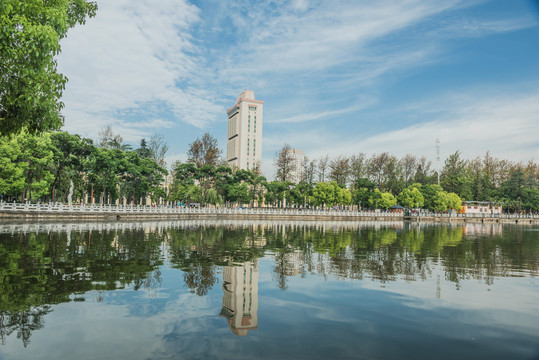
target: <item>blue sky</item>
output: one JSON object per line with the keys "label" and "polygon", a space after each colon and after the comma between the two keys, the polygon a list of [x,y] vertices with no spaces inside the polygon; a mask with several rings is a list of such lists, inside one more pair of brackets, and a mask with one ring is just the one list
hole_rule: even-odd
{"label": "blue sky", "polygon": [[156,133],[164,134],[169,146],[168,160],[185,160],[189,142],[210,131],[226,153],[226,112],[243,89],[254,90],[256,98],[264,101],[263,172],[270,178],[274,176],[273,157],[285,142],[304,151],[309,158],[347,156],[363,152],[369,155],[386,151],[400,157],[408,153],[436,160],[435,139],[439,136],[442,160],[459,149],[467,159],[484,155],[488,149],[494,157],[518,161],[538,160],[539,151],[539,3],[534,0],[426,0],[336,1],[162,0],[154,2],[139,0],[98,0],[99,10],[95,18],[71,30],[62,44],[62,53],[58,58],[60,71],[70,78],[64,96],[65,130],[95,139],[99,130],[108,125],[134,145]]}

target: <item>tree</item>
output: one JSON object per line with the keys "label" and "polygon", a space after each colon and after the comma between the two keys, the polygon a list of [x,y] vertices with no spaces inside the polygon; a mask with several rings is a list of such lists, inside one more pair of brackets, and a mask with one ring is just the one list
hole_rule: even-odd
{"label": "tree", "polygon": [[350,175],[352,182],[356,181],[367,176],[367,168],[368,166],[366,157],[364,153],[360,153],[357,155],[352,155],[349,160],[350,166]]}
{"label": "tree", "polygon": [[373,195],[369,200],[370,205],[375,207],[376,208],[388,209],[392,206],[396,205],[397,201],[397,199],[389,192],[382,192],[378,189],[375,189]]}
{"label": "tree", "polygon": [[122,145],[123,139],[120,134],[114,134],[112,127],[109,125],[100,130],[98,134],[98,147],[105,149],[121,149]]}
{"label": "tree", "polygon": [[329,159],[327,155],[325,157],[321,157],[318,161],[318,181],[321,182],[325,182],[326,180],[327,171]]}
{"label": "tree", "polygon": [[194,142],[190,144],[188,152],[188,162],[195,164],[197,167],[201,167],[204,165],[217,165],[221,151],[218,147],[218,143],[216,139],[212,137],[210,133],[205,133],[201,139],[197,138]]}
{"label": "tree", "polygon": [[55,56],[61,52],[60,42],[66,35],[68,30],[78,24],[84,24],[86,18],[96,16],[97,3],[84,0],[63,0],[53,1],[31,0],[2,0],[0,9],[0,135],[15,133],[26,127],[29,133],[41,132],[53,129],[59,129],[63,124],[63,118],[60,112],[64,105],[60,100],[68,78],[57,72]]}
{"label": "tree", "polygon": [[96,149],[91,139],[86,138],[82,138],[78,135],[73,135],[66,132],[53,132],[51,135],[54,157],[53,159],[54,163],[53,170],[54,180],[52,184],[51,197],[53,201],[60,199],[67,200],[67,196],[69,191],[71,179],[74,185],[74,195],[79,196],[81,198],[87,186],[87,178],[85,175],[87,160]]}
{"label": "tree", "polygon": [[376,186],[373,182],[366,178],[360,178],[355,181],[353,185],[354,190],[353,191],[353,195],[354,203],[362,208],[369,204],[369,200],[372,196]]}
{"label": "tree", "polygon": [[276,179],[282,182],[286,181],[290,181],[293,173],[296,172],[296,164],[290,145],[285,143],[279,152],[275,153],[274,163],[276,170]]}
{"label": "tree", "polygon": [[147,158],[153,158],[151,149],[148,146],[145,138],[142,138],[140,143],[140,147],[134,151],[142,158],[144,159]]}
{"label": "tree", "polygon": [[22,132],[15,137],[20,147],[21,151],[18,161],[26,163],[24,167],[25,187],[26,196],[30,201],[34,198],[39,199],[49,194],[49,190],[54,178],[51,172],[53,161],[53,149],[50,134],[46,133],[39,136],[35,136],[26,132]]}
{"label": "tree", "polygon": [[24,172],[27,164],[19,161],[21,154],[21,149],[15,137],[13,136],[0,137],[0,197],[8,196],[12,196],[16,197],[22,194],[25,184]]}
{"label": "tree", "polygon": [[[424,206],[428,209],[432,210],[436,210],[436,206],[440,204],[440,199],[438,199],[438,193],[443,192],[443,188],[439,185],[435,184],[428,184],[430,185],[425,185],[418,187],[424,197]],[[412,186],[417,187],[416,184],[412,184]]]}
{"label": "tree", "polygon": [[425,185],[426,184],[432,183],[433,175],[431,169],[432,163],[423,156],[418,159],[416,165],[416,171],[412,182]]}
{"label": "tree", "polygon": [[448,208],[451,209],[460,210],[462,207],[462,201],[460,197],[457,194],[453,193],[449,193],[447,194],[448,200]]}
{"label": "tree", "polygon": [[460,158],[460,151],[457,151],[450,155],[445,161],[444,168],[442,169],[440,182],[442,186],[446,191],[455,193],[466,198],[470,198],[470,193],[466,173],[466,161]]}
{"label": "tree", "polygon": [[150,139],[148,146],[150,150],[152,158],[155,160],[160,167],[166,167],[165,156],[168,150],[168,145],[164,139],[164,135],[160,134],[154,134]]}
{"label": "tree", "polygon": [[409,208],[423,207],[424,203],[424,198],[423,196],[417,187],[412,187],[412,186],[403,190],[398,196],[398,202],[403,206]]}
{"label": "tree", "polygon": [[305,162],[304,175],[304,181],[311,185],[315,183],[315,176],[317,164],[316,165],[316,160],[312,160],[308,161],[307,158]]}
{"label": "tree", "polygon": [[407,185],[408,185],[411,180],[412,182],[413,177],[415,174],[417,170],[417,159],[414,155],[408,154],[406,154],[399,162],[400,167],[403,180],[406,186]]}
{"label": "tree", "polygon": [[338,158],[330,162],[329,167],[331,171],[329,176],[332,181],[336,181],[340,186],[346,186],[349,178],[350,170],[350,160],[345,157],[339,156]]}
{"label": "tree", "polygon": [[312,198],[313,202],[316,206],[322,206],[326,205],[331,206],[334,202],[334,192],[330,184],[323,182],[319,182],[314,186]]}
{"label": "tree", "polygon": [[386,152],[379,155],[373,154],[369,162],[368,173],[369,177],[380,189],[397,192],[401,187],[398,181],[398,174],[399,170],[398,165],[398,161],[396,157]]}
{"label": "tree", "polygon": [[451,200],[447,192],[443,191],[437,191],[435,195],[431,197],[431,202],[429,208],[429,209],[440,212],[445,212],[450,206],[450,202]]}

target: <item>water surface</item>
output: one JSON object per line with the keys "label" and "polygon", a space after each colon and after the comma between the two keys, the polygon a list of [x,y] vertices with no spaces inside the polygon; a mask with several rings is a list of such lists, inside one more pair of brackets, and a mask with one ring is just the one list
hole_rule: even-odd
{"label": "water surface", "polygon": [[464,226],[391,223],[316,223],[179,221],[169,222],[91,224],[40,224],[0,225],[0,359],[205,359],[209,358],[358,359],[539,359],[539,288],[537,282],[539,255],[539,233],[536,228],[526,226],[469,224]]}

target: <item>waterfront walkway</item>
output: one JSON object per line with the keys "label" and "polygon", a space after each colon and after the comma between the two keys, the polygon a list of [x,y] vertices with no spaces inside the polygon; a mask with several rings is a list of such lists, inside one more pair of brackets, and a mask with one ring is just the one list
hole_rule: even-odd
{"label": "waterfront walkway", "polygon": [[240,219],[253,219],[284,220],[288,219],[301,220],[386,220],[390,221],[403,219],[403,213],[356,211],[346,210],[340,211],[329,209],[324,210],[316,209],[293,209],[257,208],[196,208],[165,206],[99,205],[71,205],[59,203],[10,203],[0,202],[0,219],[46,219],[57,218],[62,219],[66,218],[91,219],[120,219],[191,218],[204,218],[208,219],[229,217]]}
{"label": "waterfront walkway", "polygon": [[193,208],[168,206],[94,205],[81,204],[71,205],[60,203],[12,203],[0,202],[0,220],[32,220],[47,219],[70,220],[120,220],[131,219],[135,220],[152,219],[219,219],[224,218],[266,220],[340,221],[396,221],[431,222],[471,222],[539,224],[539,215],[525,214],[447,214],[434,213],[423,210],[419,213],[413,213],[409,214],[379,211],[360,211],[325,209],[297,209],[289,208],[285,209],[265,208]]}

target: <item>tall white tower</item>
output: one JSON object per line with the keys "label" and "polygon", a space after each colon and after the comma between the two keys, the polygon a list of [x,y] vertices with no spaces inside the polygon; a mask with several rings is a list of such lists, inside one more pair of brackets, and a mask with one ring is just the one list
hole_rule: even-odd
{"label": "tall white tower", "polygon": [[262,144],[263,106],[264,102],[259,100],[255,100],[254,91],[244,90],[237,99],[235,105],[227,111],[228,119],[227,146],[227,160],[230,167],[236,167],[247,170],[252,169],[261,162]]}

